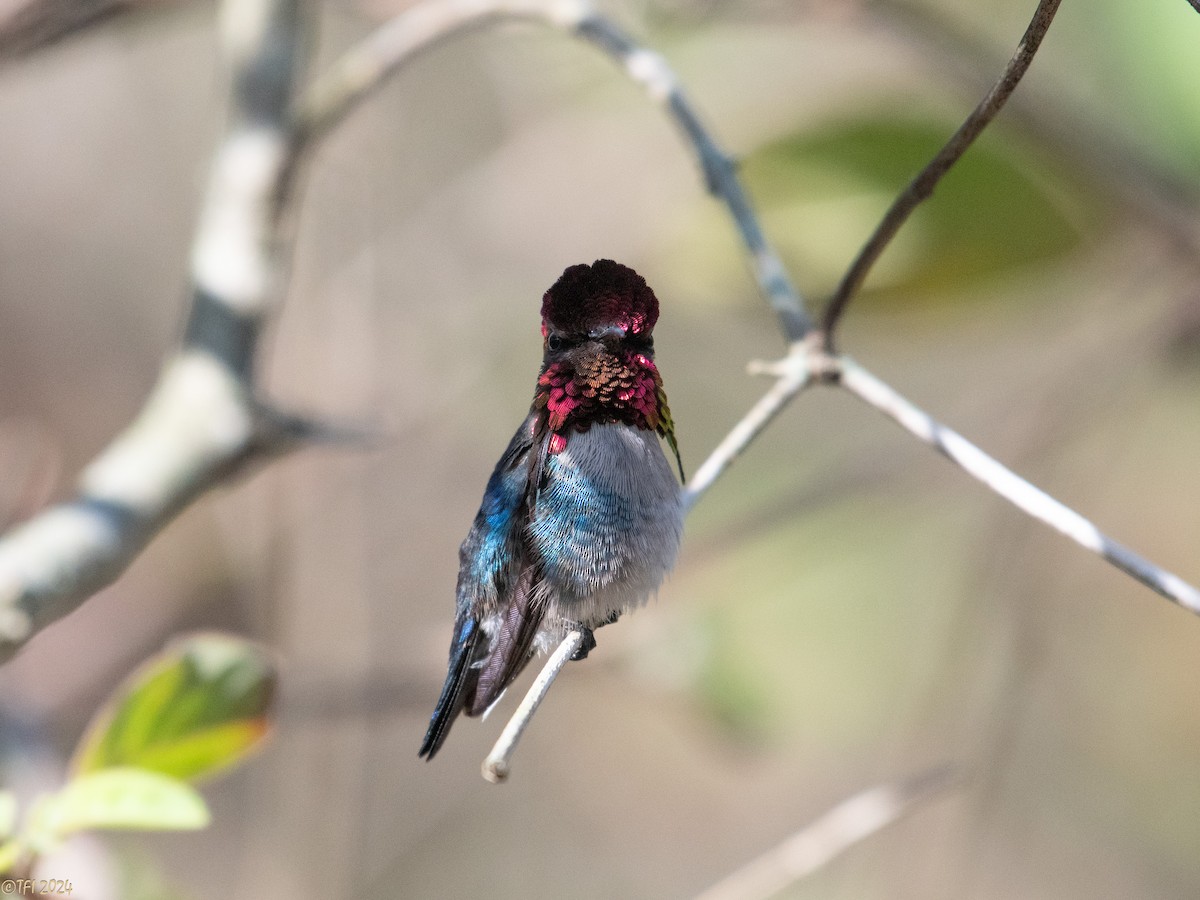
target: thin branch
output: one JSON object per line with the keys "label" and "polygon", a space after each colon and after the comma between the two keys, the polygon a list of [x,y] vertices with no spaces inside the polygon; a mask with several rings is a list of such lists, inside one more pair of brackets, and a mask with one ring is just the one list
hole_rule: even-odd
{"label": "thin branch", "polygon": [[1093,523],[1015,474],[954,431],[938,423],[877,378],[849,359],[841,357],[838,384],[891,418],[912,434],[941,453],[1002,497],[1029,515],[1045,523],[1171,601],[1196,614],[1200,614],[1200,591],[1177,576],[1155,565],[1128,548],[1103,534]]}
{"label": "thin branch", "polygon": [[838,285],[824,312],[822,325],[827,351],[833,353],[835,331],[848,303],[857,294],[871,269],[915,209],[931,196],[937,185],[1000,111],[1028,69],[1062,0],[1040,0],[1028,28],[1004,71],[988,93],[944,146],[895,200]]}
{"label": "thin branch", "polygon": [[591,13],[577,28],[578,35],[598,47],[623,66],[628,76],[643,87],[649,96],[663,106],[692,145],[704,175],[709,192],[724,202],[748,254],[760,292],[770,304],[787,341],[792,345],[802,340],[812,327],[802,300],[773,246],[766,239],[753,208],[737,176],[734,161],[721,150],[700,121],[671,69],[661,55],[638,45],[612,22],[599,14]]}
{"label": "thin branch", "polygon": [[506,18],[548,22],[569,32],[577,28],[590,9],[583,0],[431,0],[413,5],[373,31],[363,40],[349,49],[324,72],[317,76],[301,97],[294,116],[296,133],[305,141],[330,131],[409,62],[448,39]]}
{"label": "thin branch", "polygon": [[683,490],[685,509],[689,511],[701,497],[797,394],[810,385],[820,372],[814,370],[812,355],[805,341],[793,345],[793,349],[785,359],[768,366],[760,364],[751,367],[753,374],[774,374],[778,376],[769,389],[721,441],[696,471]]}
{"label": "thin branch", "polygon": [[243,470],[250,462],[281,453],[298,443],[300,435],[254,397],[253,365],[261,329],[281,276],[280,218],[285,199],[289,156],[286,116],[306,44],[301,0],[228,0],[223,12],[225,41],[232,63],[230,124],[216,157],[192,253],[192,305],[182,347],[165,363],[160,379],[138,418],[82,473],[75,498],[43,512],[0,538],[0,662],[12,656],[32,635],[117,578],[158,531],[199,494]]}
{"label": "thin branch", "polygon": [[939,767],[905,783],[872,787],[842,802],[797,833],[700,894],[696,900],[765,900],[820,869],[855,845],[910,813],[954,784],[954,772],[948,767]]}
{"label": "thin branch", "polygon": [[670,116],[693,149],[710,192],[725,204],[749,255],[759,290],[772,306],[787,341],[794,344],[806,335],[811,325],[802,300],[772,245],[767,241],[752,206],[739,181],[732,158],[722,151],[700,120],[662,55],[643,47],[584,0],[428,0],[405,11],[348,52],[317,80],[299,103],[295,121],[296,134],[301,143],[328,130],[413,57],[450,36],[502,19],[522,19],[554,27],[594,45],[615,61]]}
{"label": "thin branch", "polygon": [[[1056,92],[1038,91],[1027,85],[1009,98],[1005,108],[1010,123],[1028,134],[1070,169],[1080,169],[1096,187],[1158,230],[1183,251],[1200,256],[1200,233],[1196,230],[1200,211],[1200,192],[1196,184],[1094,118]],[[915,50],[931,70],[943,75],[953,67],[963,90],[975,90],[965,83],[989,84],[994,70],[1003,65],[987,42],[951,23],[943,14],[920,0],[864,0],[863,6],[871,16],[886,23],[909,48]]]}
{"label": "thin branch", "polygon": [[498,784],[508,780],[511,768],[511,758],[522,735],[561,670],[582,645],[584,636],[578,631],[570,631],[548,660],[482,765],[482,774],[486,780]]}
{"label": "thin branch", "polygon": [[10,0],[0,4],[0,59],[26,55],[74,36],[96,24],[129,12],[165,7],[176,0]]}

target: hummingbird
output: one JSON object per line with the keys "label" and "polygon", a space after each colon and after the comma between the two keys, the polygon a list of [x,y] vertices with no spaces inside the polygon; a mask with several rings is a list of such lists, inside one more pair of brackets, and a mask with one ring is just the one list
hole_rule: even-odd
{"label": "hummingbird", "polygon": [[542,298],[543,359],[529,412],[504,451],[486,486],[479,510],[460,549],[455,618],[446,679],[418,755],[432,760],[459,714],[478,716],[489,710],[537,652],[548,652],[574,629],[585,637],[573,659],[584,659],[596,645],[594,631],[648,600],[674,564],[683,530],[682,492],[660,443],[662,437],[673,454],[682,482],[684,473],[662,379],[654,362],[653,332],[660,310],[655,294],[635,270],[608,259],[568,267]]}

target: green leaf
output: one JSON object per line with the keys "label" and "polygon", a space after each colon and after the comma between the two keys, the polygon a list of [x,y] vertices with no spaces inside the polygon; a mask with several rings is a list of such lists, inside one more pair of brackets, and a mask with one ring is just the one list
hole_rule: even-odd
{"label": "green leaf", "polygon": [[206,804],[198,792],[184,781],[152,771],[127,767],[107,769],[74,778],[60,791],[43,799],[36,810],[29,827],[31,844],[42,847],[49,846],[76,832],[93,829],[192,830],[206,827],[210,820]]}
{"label": "green leaf", "polygon": [[[957,294],[1028,267],[1056,261],[1077,247],[1085,235],[1102,221],[1082,185],[1011,143],[989,132],[976,143],[938,185],[933,196],[919,207],[881,259],[866,286],[872,290],[887,289],[930,300]],[[762,203],[766,228],[779,245],[791,269],[804,275],[809,293],[828,293],[896,196],[927,163],[954,131],[956,123],[904,119],[882,114],[797,133],[762,149],[748,159],[744,169],[753,194]]]}
{"label": "green leaf", "polygon": [[87,729],[74,758],[72,770],[81,775],[115,767],[133,766],[188,780],[205,777],[237,763],[260,744],[268,730],[275,685],[275,668],[267,653],[257,645],[235,637],[216,634],[199,634],[177,641],[133,673],[102,708]]}

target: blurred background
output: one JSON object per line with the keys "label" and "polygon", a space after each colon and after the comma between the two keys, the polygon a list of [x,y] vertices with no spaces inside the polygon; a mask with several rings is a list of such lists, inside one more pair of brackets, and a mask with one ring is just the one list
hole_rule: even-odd
{"label": "blurred background", "polygon": [[[277,729],[265,753],[207,789],[215,824],[198,834],[76,841],[42,876],[72,879],[82,898],[691,897],[856,790],[952,761],[964,783],[786,892],[788,898],[1110,899],[1200,897],[1200,622],[1010,507],[867,407],[834,390],[804,393],[694,510],[677,569],[653,604],[600,634],[599,649],[561,677],[520,748],[509,785],[485,784],[478,767],[516,700],[485,722],[462,721],[432,765],[415,755],[444,674],[459,548],[493,464],[526,410],[540,358],[539,297],[566,265],[611,256],[644,273],[662,301],[657,351],[689,472],[766,387],[744,368],[783,349],[721,208],[703,193],[692,158],[660,113],[597,52],[533,26],[507,25],[459,38],[414,62],[320,148],[305,187],[291,282],[264,359],[267,393],[286,407],[372,426],[386,436],[373,450],[309,450],[203,499],[163,533],[122,579],[39,636],[0,673],[0,742],[6,784],[28,794],[57,782],[88,715],[123,676],[175,633],[199,627],[233,630],[265,641],[283,661]],[[1119,539],[1194,582],[1200,575],[1200,17],[1181,0],[1067,2],[1011,106],[900,235],[844,321],[842,348],[913,400]],[[0,512],[11,523],[69,492],[74,475],[134,416],[183,327],[189,241],[225,109],[211,4],[152,0],[47,47],[11,42],[0,73]],[[1025,29],[1033,1],[628,0],[604,8],[669,58],[713,131],[737,157],[769,231],[810,298],[828,292],[891,199],[980,98]],[[403,3],[342,1],[323,7],[318,69]]]}

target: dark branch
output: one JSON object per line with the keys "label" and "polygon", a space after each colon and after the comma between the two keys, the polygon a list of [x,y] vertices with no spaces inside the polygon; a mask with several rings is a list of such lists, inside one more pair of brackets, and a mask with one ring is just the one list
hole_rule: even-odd
{"label": "dark branch", "polygon": [[858,293],[871,269],[918,205],[931,196],[936,186],[999,112],[1028,69],[1062,0],[1041,0],[1017,49],[997,82],[945,145],[895,200],[840,282],[825,310],[822,325],[827,352],[833,352],[834,332],[850,300]]}

